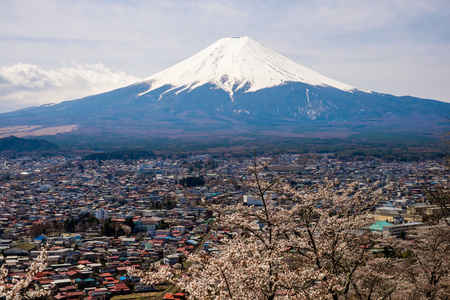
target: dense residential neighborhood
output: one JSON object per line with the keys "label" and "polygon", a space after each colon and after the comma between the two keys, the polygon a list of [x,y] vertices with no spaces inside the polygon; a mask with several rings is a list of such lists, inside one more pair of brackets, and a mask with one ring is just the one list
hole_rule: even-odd
{"label": "dense residential neighborhood", "polygon": [[[244,181],[248,173],[248,167],[254,164],[256,158],[201,155],[193,155],[180,158],[164,158],[135,161],[109,160],[84,160],[80,157],[21,157],[13,159],[1,159],[0,204],[0,264],[8,269],[8,280],[21,277],[43,248],[47,249],[47,268],[35,275],[29,289],[47,289],[54,299],[103,299],[125,294],[140,294],[168,299],[184,299],[185,295],[171,290],[168,284],[146,285],[126,272],[129,267],[145,270],[163,268],[184,269],[187,255],[194,252],[215,252],[214,245],[225,235],[230,234],[230,228],[213,228],[215,213],[209,208],[210,204],[234,205],[241,203],[257,207],[263,203],[234,182],[237,178]],[[378,185],[377,202],[370,210],[376,212],[379,220],[368,229],[386,239],[403,236],[411,229],[422,225],[423,220],[439,213],[439,208],[428,203],[425,189],[432,190],[435,185],[448,185],[450,177],[438,162],[385,162],[378,160],[344,161],[331,154],[286,154],[276,157],[262,157],[257,159],[258,164],[268,163],[263,172],[265,177],[277,177],[299,190],[312,184],[321,184],[328,178],[338,179],[342,185],[356,183],[361,190],[373,182]]]}

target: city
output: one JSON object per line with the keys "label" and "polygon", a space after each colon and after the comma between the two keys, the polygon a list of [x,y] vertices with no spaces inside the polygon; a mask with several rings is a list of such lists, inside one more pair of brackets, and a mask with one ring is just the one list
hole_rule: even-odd
{"label": "city", "polygon": [[[3,254],[0,258],[0,263],[7,268],[10,277],[20,276],[40,253],[43,245],[48,251],[47,268],[36,275],[30,288],[46,289],[57,299],[82,299],[136,293],[163,293],[168,285],[151,285],[140,283],[139,278],[127,276],[127,268],[132,267],[144,270],[166,267],[182,269],[188,255],[194,251],[208,253],[215,252],[215,244],[221,235],[229,233],[229,229],[217,228],[211,231],[215,213],[209,206],[213,204],[225,204],[231,206],[243,203],[257,207],[263,204],[237,184],[237,179],[248,180],[248,170],[255,162],[255,158],[214,156],[207,154],[175,159],[159,159],[130,161],[114,160],[84,160],[79,156],[65,157],[61,156],[32,158],[1,159],[2,170],[0,188],[1,205],[0,212],[0,248]],[[442,165],[434,161],[420,162],[384,162],[380,160],[356,161],[341,161],[332,154],[287,154],[274,157],[256,157],[256,164],[267,164],[261,174],[265,177],[277,178],[299,190],[314,184],[324,184],[329,178],[338,180],[342,186],[356,184],[362,190],[371,183],[376,183],[375,202],[369,209],[376,214],[378,221],[369,228],[385,239],[402,236],[409,230],[421,225],[422,220],[439,214],[441,208],[428,202],[426,190],[433,190],[433,186],[449,186],[450,175]]]}

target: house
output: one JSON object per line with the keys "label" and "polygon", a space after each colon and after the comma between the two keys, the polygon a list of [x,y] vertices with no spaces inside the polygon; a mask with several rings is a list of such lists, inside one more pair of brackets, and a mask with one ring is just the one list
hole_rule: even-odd
{"label": "house", "polygon": [[145,231],[150,233],[154,233],[158,228],[162,219],[163,218],[155,217],[142,217],[137,223],[137,230],[141,231]]}
{"label": "house", "polygon": [[370,226],[369,225],[369,229],[373,232],[383,232],[383,227],[388,226],[390,226],[394,224],[384,221],[378,221],[376,222]]}
{"label": "house", "polygon": [[32,250],[36,248],[36,246],[32,244],[27,243],[23,243],[17,246],[4,250],[3,254],[6,256],[11,255],[15,255],[28,256]]}
{"label": "house", "polygon": [[34,237],[33,243],[39,245],[45,244],[47,241],[47,237],[43,234],[39,236],[35,238]]}
{"label": "house", "polygon": [[124,283],[123,282],[120,282],[116,283],[112,284],[114,285],[108,286],[108,288],[112,294],[121,294],[130,292],[130,288]]}
{"label": "house", "polygon": [[171,254],[173,255],[168,255],[163,259],[163,263],[172,266],[179,262],[180,256],[179,254]]}
{"label": "house", "polygon": [[387,226],[383,227],[383,238],[388,238],[392,236],[399,237],[401,237],[401,235],[406,233],[406,231],[422,226],[422,222],[410,222],[410,223]]}
{"label": "house", "polygon": [[244,195],[243,200],[243,204],[245,205],[262,206],[263,204],[263,203],[262,199],[256,199],[254,196],[250,195]]}
{"label": "house", "polygon": [[92,297],[98,298],[105,297],[108,293],[108,289],[106,288],[97,288],[89,292],[89,295]]}
{"label": "house", "polygon": [[164,300],[184,300],[186,299],[186,295],[183,293],[173,293],[175,294],[166,293],[163,297]]}

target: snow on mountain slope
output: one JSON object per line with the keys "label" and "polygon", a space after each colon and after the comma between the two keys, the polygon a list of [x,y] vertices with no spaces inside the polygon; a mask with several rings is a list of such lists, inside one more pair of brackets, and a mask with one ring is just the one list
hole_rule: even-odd
{"label": "snow on mountain slope", "polygon": [[224,90],[233,98],[233,93],[245,87],[245,92],[253,92],[261,89],[280,85],[289,82],[300,82],[312,85],[333,87],[345,91],[360,90],[352,86],[336,81],[300,65],[265,47],[249,37],[239,37],[237,38],[223,38],[189,58],[144,80],[150,86],[149,90],[141,95],[166,85],[172,85],[171,90],[181,88],[178,93],[184,90],[189,91],[205,84],[211,83]]}

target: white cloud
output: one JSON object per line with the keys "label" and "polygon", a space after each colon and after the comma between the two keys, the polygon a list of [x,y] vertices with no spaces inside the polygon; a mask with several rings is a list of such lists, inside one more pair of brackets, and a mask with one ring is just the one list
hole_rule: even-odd
{"label": "white cloud", "polygon": [[67,100],[71,100],[108,91],[137,82],[140,79],[120,71],[113,72],[101,63],[85,65],[75,64],[60,67],[56,69],[46,70],[42,69],[35,65],[29,64],[19,63],[14,65],[0,67],[0,112],[10,111],[31,106],[35,106],[50,103],[57,103]]}
{"label": "white cloud", "polygon": [[[58,62],[76,61],[85,64],[101,61],[110,68],[146,78],[188,57],[222,37],[247,35],[254,38],[266,46],[297,62],[333,78],[362,88],[400,95],[407,94],[450,101],[447,90],[450,66],[450,0],[258,0],[244,1],[201,0],[183,1],[174,0],[156,1],[129,0],[71,1],[48,0],[4,0],[0,12],[0,65],[10,65],[24,61],[48,69],[55,69]],[[426,82],[430,73],[434,79],[433,89]],[[30,84],[50,84],[39,81]],[[418,71],[411,73],[411,67]]]}

